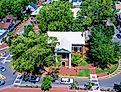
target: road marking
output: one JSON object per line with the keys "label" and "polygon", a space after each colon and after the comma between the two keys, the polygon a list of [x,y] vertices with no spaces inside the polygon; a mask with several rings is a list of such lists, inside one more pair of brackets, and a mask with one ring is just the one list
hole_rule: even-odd
{"label": "road marking", "polygon": [[99,80],[98,82],[97,74],[90,74],[90,81],[95,84],[97,85],[92,86],[92,91],[87,91],[90,92],[101,92],[100,89]]}
{"label": "road marking", "polygon": [[[17,85],[15,86],[20,86],[23,79],[23,76],[21,79],[17,79],[19,75],[20,77],[20,74],[18,74],[13,84],[14,86]],[[19,81],[19,83],[16,83],[16,81]]]}

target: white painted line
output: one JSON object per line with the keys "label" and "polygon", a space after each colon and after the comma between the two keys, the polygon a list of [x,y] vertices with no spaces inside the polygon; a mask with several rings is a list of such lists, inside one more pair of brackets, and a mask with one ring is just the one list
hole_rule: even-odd
{"label": "white painted line", "polygon": [[100,89],[99,80],[98,82],[97,74],[90,74],[90,81],[96,85],[92,86],[92,91],[87,91],[90,92],[101,92]]}
{"label": "white painted line", "polygon": [[[23,77],[20,79],[16,79],[20,76],[22,75],[18,74],[13,84],[15,86],[20,86],[23,79]],[[19,83],[16,83],[16,81],[19,81]]]}

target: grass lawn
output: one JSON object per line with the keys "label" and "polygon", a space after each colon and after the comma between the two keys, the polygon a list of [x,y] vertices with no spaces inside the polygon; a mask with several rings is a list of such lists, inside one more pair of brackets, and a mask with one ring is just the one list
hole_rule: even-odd
{"label": "grass lawn", "polygon": [[84,60],[80,63],[81,66],[85,66],[89,64]]}
{"label": "grass lawn", "polygon": [[107,72],[111,74],[112,73],[117,69],[118,65],[119,64],[116,64],[114,65],[110,68],[108,68],[103,70],[100,68],[96,68],[96,72],[97,74],[100,73]]}
{"label": "grass lawn", "polygon": [[90,69],[79,69],[78,72],[77,76],[88,77],[90,73],[89,70]]}

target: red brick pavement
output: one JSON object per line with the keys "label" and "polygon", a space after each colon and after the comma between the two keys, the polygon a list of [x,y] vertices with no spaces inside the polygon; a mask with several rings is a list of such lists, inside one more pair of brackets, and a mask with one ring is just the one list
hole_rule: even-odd
{"label": "red brick pavement", "polygon": [[7,47],[6,43],[2,43],[0,46],[0,49]]}
{"label": "red brick pavement", "polygon": [[22,24],[18,25],[16,29],[13,33],[15,36],[19,31],[26,23],[30,21],[30,17],[29,19],[23,22]]}
{"label": "red brick pavement", "polygon": [[76,67],[69,68],[67,67],[59,67],[61,68],[57,71],[61,74],[65,74],[72,75],[76,75],[77,73],[78,72]]}
{"label": "red brick pavement", "polygon": [[39,29],[37,24],[34,24],[34,32],[38,32]]}
{"label": "red brick pavement", "polygon": [[[39,88],[23,88],[11,87],[13,88],[8,88],[1,90],[0,91],[1,92],[45,92],[43,91]],[[88,92],[84,90],[77,90],[79,91],[73,90],[69,90],[68,88],[64,87],[55,87],[46,92]]]}
{"label": "red brick pavement", "polygon": [[60,67],[59,72],[61,74],[75,75],[77,74],[79,69],[89,69],[91,74],[96,74],[96,72],[93,65],[90,64],[86,66],[80,66],[68,68],[69,67]]}
{"label": "red brick pavement", "polygon": [[96,74],[96,72],[94,68],[92,69],[90,69],[90,74]]}
{"label": "red brick pavement", "polygon": [[96,75],[99,77],[103,77],[108,75],[108,73],[104,72],[105,73],[100,73]]}

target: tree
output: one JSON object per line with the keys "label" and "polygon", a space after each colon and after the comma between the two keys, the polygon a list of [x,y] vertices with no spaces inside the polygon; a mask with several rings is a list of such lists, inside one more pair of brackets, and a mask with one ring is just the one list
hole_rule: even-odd
{"label": "tree", "polygon": [[[104,68],[108,65],[111,64],[117,63],[117,59],[118,57],[117,52],[114,48],[114,44],[112,40],[113,31],[112,33],[111,30],[108,30],[111,28],[105,28],[102,26],[99,27],[99,26],[96,27],[91,30],[91,32],[89,45],[90,47],[90,54],[89,52],[90,58],[96,65],[101,67]],[[109,33],[110,31],[111,33]],[[107,34],[108,33],[110,34]]]}
{"label": "tree", "polygon": [[48,89],[48,92],[51,87],[52,89],[52,85],[51,78],[50,76],[46,76],[46,78],[45,76],[42,82],[41,89],[45,91],[47,91]]}
{"label": "tree", "polygon": [[30,31],[34,31],[33,26],[34,25],[29,25],[24,27],[24,31],[23,35],[25,36],[29,36],[28,35]]}
{"label": "tree", "polygon": [[110,19],[114,21],[115,19],[115,11],[112,11],[112,0],[97,0],[99,1],[95,0],[85,0],[82,2],[82,6],[78,14],[78,18],[81,19],[82,19],[83,23],[82,21],[83,24],[82,25],[86,27],[87,25],[89,26],[93,25],[91,24],[95,22],[99,23],[103,21],[104,20]]}
{"label": "tree", "polygon": [[[73,15],[73,13],[70,8],[71,8],[71,4],[68,2],[60,1],[56,1],[58,2],[53,2],[52,4],[48,4],[42,7],[39,13],[36,17],[36,21],[37,20],[39,24],[39,28],[42,33],[44,32],[44,33],[48,31],[80,31],[81,29],[79,25],[80,25],[82,24],[78,23],[80,21],[75,21]],[[75,24],[76,22],[77,24],[77,25]]]}
{"label": "tree", "polygon": [[88,90],[90,90],[94,84],[95,83],[93,83],[90,81],[89,80],[88,84],[85,85],[85,88]]}
{"label": "tree", "polygon": [[24,17],[25,15],[26,14],[22,14],[20,11],[22,10],[20,9],[24,9],[30,2],[35,2],[36,4],[36,1],[34,0],[0,0],[0,17],[3,17],[9,15],[15,16],[20,19]]}
{"label": "tree", "polygon": [[[12,53],[12,60],[11,64],[13,65],[13,68],[19,72],[33,72],[37,73],[38,70],[39,72],[39,68],[42,68],[43,69],[45,65],[49,66],[54,65],[55,60],[54,58],[54,54],[52,50],[52,47],[50,46],[56,46],[56,44],[54,43],[58,42],[51,37],[50,39],[46,34],[43,34],[35,33],[33,30],[32,26],[27,26],[22,35],[18,35],[14,36],[10,39],[7,40],[7,44],[9,41],[10,43],[9,42],[10,50]],[[48,44],[48,39],[53,40],[49,43]],[[41,66],[43,67],[40,67]]]}
{"label": "tree", "polygon": [[81,57],[80,53],[76,52],[78,53],[72,53],[72,64],[74,65],[78,65],[81,61]]}
{"label": "tree", "polygon": [[75,81],[72,83],[71,84],[70,88],[73,89],[79,89],[79,85],[77,81]]}

